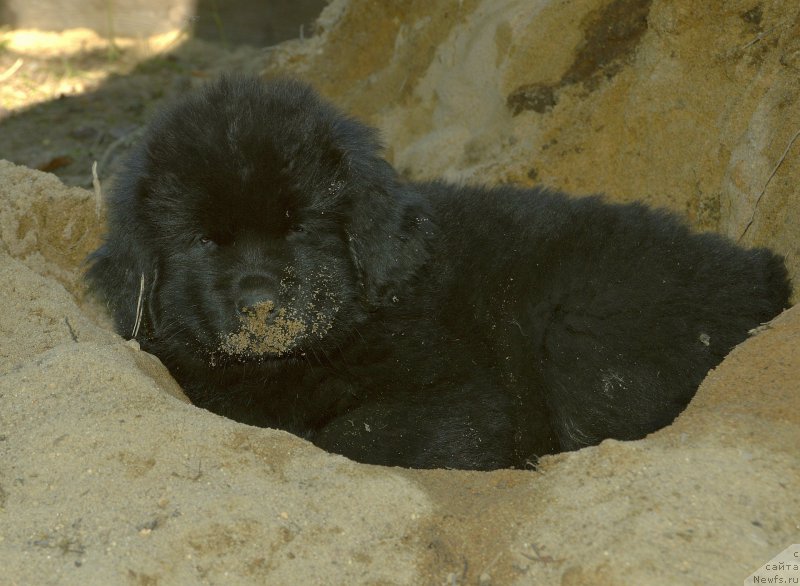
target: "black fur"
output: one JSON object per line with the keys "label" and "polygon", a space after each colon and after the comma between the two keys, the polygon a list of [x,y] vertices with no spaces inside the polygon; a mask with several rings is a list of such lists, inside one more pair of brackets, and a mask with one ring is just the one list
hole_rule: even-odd
{"label": "black fur", "polygon": [[[754,328],[787,307],[790,290],[783,261],[766,249],[745,250],[714,234],[693,234],[671,214],[637,205],[609,205],[597,197],[573,198],[541,189],[462,187],[439,182],[405,183],[381,157],[375,131],[341,114],[300,82],[226,77],[170,107],[156,119],[112,194],[107,242],[91,256],[90,282],[106,299],[122,336],[132,336],[142,274],[145,278],[142,318],[137,337],[144,349],[160,357],[196,404],[245,423],[287,429],[326,449],[363,462],[400,466],[484,469],[526,466],[541,455],[596,444],[605,438],[636,439],[670,423],[685,408],[705,374]],[[298,327],[283,348],[234,352],[220,351],[220,341],[238,331],[244,311],[264,301],[275,303],[263,324],[277,323],[281,311]]]}

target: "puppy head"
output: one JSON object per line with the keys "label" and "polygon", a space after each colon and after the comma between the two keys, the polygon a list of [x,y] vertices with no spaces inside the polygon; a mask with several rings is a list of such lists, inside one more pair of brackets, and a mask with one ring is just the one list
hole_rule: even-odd
{"label": "puppy head", "polygon": [[[376,133],[322,101],[307,85],[292,81],[263,82],[255,78],[225,77],[167,109],[153,122],[138,152],[133,156],[110,201],[110,231],[105,245],[95,253],[88,278],[108,297],[122,335],[131,335],[138,300],[144,299],[142,339],[164,346],[163,351],[189,352],[215,360],[258,360],[327,350],[342,345],[370,310],[410,276],[423,260],[425,235],[418,229],[425,210],[421,198],[399,182],[392,168],[380,158]],[[148,284],[141,289],[141,274]]]}

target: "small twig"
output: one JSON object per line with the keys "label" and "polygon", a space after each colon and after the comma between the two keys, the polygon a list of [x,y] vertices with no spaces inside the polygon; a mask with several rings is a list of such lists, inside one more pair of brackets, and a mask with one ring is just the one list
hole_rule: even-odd
{"label": "small twig", "polygon": [[488,575],[493,568],[493,567],[499,559],[502,556],[503,552],[498,552],[495,556],[483,570],[479,576]]}
{"label": "small twig", "polygon": [[523,551],[518,553],[529,560],[544,563],[555,563],[562,562],[563,560],[544,553],[543,554],[544,546],[538,546],[536,543],[532,543],[528,546],[534,551],[533,555],[527,553]]}
{"label": "small twig", "polygon": [[20,69],[24,62],[22,58],[18,58],[7,70],[0,75],[0,82],[4,82],[11,77]]}
{"label": "small twig", "polygon": [[141,273],[140,286],[139,294],[137,302],[136,315],[135,323],[133,328],[132,337],[135,339],[138,333],[140,326],[142,317],[143,309],[143,297],[145,285],[145,278],[144,273]]}
{"label": "small twig", "polygon": [[762,40],[765,36],[772,32],[777,27],[773,26],[765,31],[760,32],[756,37],[741,47],[743,51],[758,42]]}
{"label": "small twig", "polygon": [[740,243],[743,238],[753,223],[755,218],[756,211],[765,193],[768,186],[775,175],[778,169],[784,161],[793,144],[800,135],[800,129],[791,138],[778,161],[772,170],[756,200],[753,209],[751,217],[744,229],[738,240]]}
{"label": "small twig", "polygon": [[74,554],[83,555],[86,551],[85,546],[76,539],[64,537],[55,542],[49,535],[46,538],[38,540],[32,541],[31,544],[37,547],[57,549],[63,554],[73,553]]}
{"label": "small twig", "polygon": [[770,322],[765,322],[754,328],[748,330],[748,336],[754,336],[761,333],[761,332],[769,330],[772,326]]}
{"label": "small twig", "polygon": [[97,172],[97,161],[95,160],[92,165],[92,183],[94,188],[95,198],[95,206],[96,216],[99,217],[102,205],[102,193],[100,181]]}
{"label": "small twig", "polygon": [[69,332],[71,337],[74,342],[78,342],[79,341],[77,335],[72,326],[70,322],[68,317],[65,317],[64,320]]}
{"label": "small twig", "polygon": [[519,330],[522,336],[527,338],[530,335],[525,334],[521,325],[517,320],[513,319],[509,322],[516,326]]}

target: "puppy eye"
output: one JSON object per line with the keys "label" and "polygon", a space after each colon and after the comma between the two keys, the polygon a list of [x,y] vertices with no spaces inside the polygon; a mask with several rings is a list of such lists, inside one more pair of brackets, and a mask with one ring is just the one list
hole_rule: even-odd
{"label": "puppy eye", "polygon": [[207,236],[201,236],[198,240],[199,243],[204,246],[210,246],[215,244],[214,240]]}

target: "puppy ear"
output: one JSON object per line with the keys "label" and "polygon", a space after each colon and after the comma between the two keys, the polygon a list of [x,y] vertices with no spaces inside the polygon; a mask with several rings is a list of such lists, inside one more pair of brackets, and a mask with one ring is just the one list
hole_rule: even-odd
{"label": "puppy ear", "polygon": [[348,201],[349,221],[347,228],[351,254],[359,274],[365,299],[368,305],[377,305],[398,298],[402,295],[404,286],[416,273],[429,256],[428,244],[434,229],[430,217],[428,200],[412,185],[402,182],[393,167],[380,156],[381,147],[376,130],[334,109],[323,106],[327,111],[330,123],[323,159],[334,167],[336,197],[342,197]]}
{"label": "puppy ear", "polygon": [[381,159],[377,159],[367,168],[350,169],[358,176],[355,182],[358,186],[351,195],[352,207],[348,231],[351,253],[359,273],[366,300],[369,305],[375,305],[396,300],[403,296],[405,286],[426,261],[429,255],[428,243],[434,231],[427,201],[412,185],[401,183],[393,168]]}
{"label": "puppy ear", "polygon": [[[151,301],[157,275],[155,259],[147,252],[146,239],[138,236],[137,225],[141,225],[135,218],[135,182],[129,177],[121,177],[122,186],[112,196],[116,201],[110,212],[108,234],[103,245],[89,256],[86,277],[91,289],[100,295],[111,311],[118,333],[127,339],[145,339],[153,326]],[[129,184],[128,188],[124,187],[125,182]]]}

